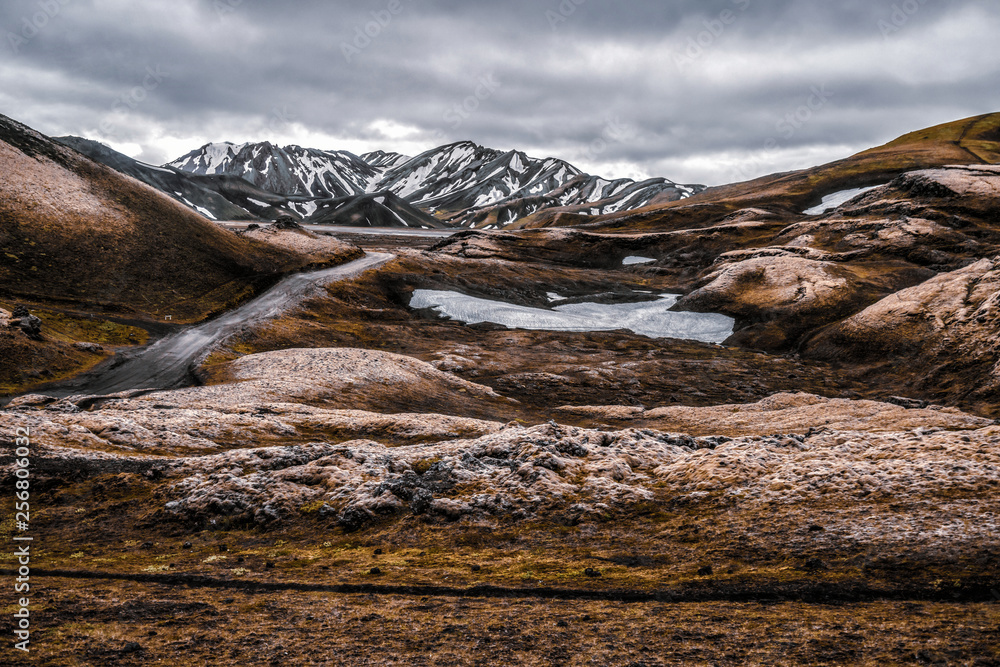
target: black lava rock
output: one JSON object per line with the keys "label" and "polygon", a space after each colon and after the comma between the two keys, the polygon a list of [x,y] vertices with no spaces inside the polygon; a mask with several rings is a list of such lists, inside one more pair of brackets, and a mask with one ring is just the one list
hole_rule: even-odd
{"label": "black lava rock", "polygon": [[884,400],[886,403],[893,404],[908,409],[926,409],[930,404],[926,401],[922,400],[896,396],[892,396]]}
{"label": "black lava rock", "polygon": [[17,319],[12,319],[10,323],[19,327],[24,334],[31,338],[37,340],[41,340],[41,331],[42,321],[38,318],[32,315],[28,315]]}
{"label": "black lava rock", "polygon": [[299,230],[304,229],[296,221],[295,219],[289,216],[280,216],[271,227],[272,229],[283,230]]}
{"label": "black lava rock", "polygon": [[345,510],[338,519],[338,523],[346,532],[353,532],[359,530],[371,521],[373,517],[371,514],[358,508],[351,507]]}
{"label": "black lava rock", "polygon": [[425,489],[419,489],[414,492],[412,499],[410,503],[410,507],[414,514],[422,514],[428,510],[433,500],[433,494],[429,491]]}

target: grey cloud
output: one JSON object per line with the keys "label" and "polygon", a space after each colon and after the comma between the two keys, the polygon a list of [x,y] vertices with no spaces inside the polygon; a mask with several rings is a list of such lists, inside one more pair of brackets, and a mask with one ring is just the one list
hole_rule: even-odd
{"label": "grey cloud", "polygon": [[[712,166],[705,156],[752,164],[767,139],[776,137],[788,154],[839,157],[837,151],[860,150],[913,129],[1000,108],[1000,55],[993,46],[1000,10],[987,0],[897,0],[824,2],[801,0],[680,0],[676,1],[520,0],[505,2],[442,0],[303,1],[275,3],[262,0],[12,0],[0,6],[0,28],[6,36],[0,61],[0,111],[50,133],[74,133],[134,147],[142,159],[165,160],[182,140],[263,139],[305,132],[388,149],[396,148],[375,120],[410,129],[403,141],[411,148],[467,138],[499,148],[521,147],[611,169],[620,167],[683,181],[723,182],[732,172],[731,165]],[[834,95],[789,134],[782,120],[808,102],[814,88],[826,86]],[[760,171],[791,168],[792,156],[751,166]],[[22,31],[41,11],[48,18],[30,39]],[[498,88],[476,97],[482,76],[501,82]],[[606,134],[610,123],[629,130],[592,149]],[[166,73],[155,87],[148,87],[150,71]]]}

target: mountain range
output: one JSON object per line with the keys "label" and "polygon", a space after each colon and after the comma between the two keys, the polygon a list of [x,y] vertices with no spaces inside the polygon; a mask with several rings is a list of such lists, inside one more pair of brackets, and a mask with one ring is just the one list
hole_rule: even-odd
{"label": "mountain range", "polygon": [[660,177],[639,182],[628,179],[607,179],[587,174],[567,162],[553,158],[535,159],[519,151],[499,151],[465,141],[442,146],[413,157],[379,150],[359,156],[349,152],[259,143],[209,143],[161,167],[142,163],[92,140],[60,136],[59,141],[110,167],[143,181],[213,220],[272,220],[285,216],[318,225],[502,228],[541,211],[596,215],[610,214],[687,198],[704,190],[704,186],[678,184]]}

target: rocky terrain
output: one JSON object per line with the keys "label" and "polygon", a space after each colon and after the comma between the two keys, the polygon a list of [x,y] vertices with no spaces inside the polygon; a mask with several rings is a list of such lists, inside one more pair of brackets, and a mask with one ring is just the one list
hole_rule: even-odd
{"label": "rocky terrain", "polygon": [[[15,480],[14,431],[31,429],[33,529],[46,537],[33,557],[45,586],[43,639],[61,647],[40,664],[147,664],[156,660],[316,662],[317,645],[355,664],[465,664],[486,658],[502,664],[661,664],[669,643],[675,664],[999,664],[995,633],[1000,586],[1000,404],[997,399],[998,235],[995,218],[1000,172],[994,165],[997,116],[929,129],[835,165],[707,192],[638,212],[593,217],[581,228],[554,226],[586,216],[536,217],[537,229],[463,232],[419,247],[372,235],[365,249],[385,252],[362,273],[347,273],[265,316],[241,322],[201,350],[185,387],[142,385],[111,394],[87,390],[87,380],[32,389],[18,384],[0,415],[0,482],[9,489]],[[454,320],[412,304],[416,290],[447,291],[513,306],[549,310],[557,304],[625,304],[679,294],[675,309],[727,314],[737,325],[723,344],[646,337],[629,331],[547,331]],[[3,301],[0,338],[14,349],[74,350],[102,375],[127,348],[168,333],[137,316],[87,330],[83,315],[62,316],[52,303],[23,310]],[[323,266],[361,252],[285,221],[278,226],[220,233],[232,247],[262,249],[302,266]],[[821,214],[805,213],[832,194],[872,186]],[[388,175],[407,162],[401,155],[365,156]]]}
{"label": "rocky terrain", "polygon": [[[641,635],[644,647],[657,646],[653,624],[631,614],[664,614],[683,605],[687,617],[707,614],[702,630],[736,613],[762,627],[787,627],[786,614],[810,617],[787,648],[810,660],[908,662],[916,656],[995,661],[996,581],[1000,571],[997,488],[1000,483],[1000,429],[994,421],[949,408],[778,394],[755,404],[665,408],[638,415],[636,409],[565,407],[556,413],[584,412],[620,424],[600,429],[456,416],[474,403],[501,416],[511,401],[490,389],[406,356],[341,348],[286,351],[245,356],[226,365],[228,381],[210,386],[121,397],[18,398],[0,416],[0,429],[29,428],[34,435],[32,466],[47,544],[35,552],[49,625],[44,637],[67,648],[50,652],[56,662],[72,652],[98,662],[133,664],[168,656],[198,655],[209,665],[253,652],[315,654],[286,629],[264,636],[269,616],[281,609],[289,624],[355,645],[365,627],[398,618],[376,651],[391,663],[414,651],[414,636],[436,626],[410,606],[418,599],[452,622],[482,628],[480,640],[502,655],[549,650],[525,635],[526,614],[516,599],[550,611],[532,627],[565,629],[586,646],[593,627],[616,645],[592,650],[615,655]],[[774,657],[747,629],[721,628],[728,651]],[[400,399],[431,395],[435,412],[395,412]],[[888,634],[858,625],[844,641],[842,613],[895,629]],[[961,624],[918,633],[912,615]],[[209,620],[199,636],[215,648],[185,639],[179,631]],[[69,611],[87,609],[90,620],[78,627]],[[448,653],[447,664],[464,664],[470,657]],[[200,591],[193,605],[182,586]]]}
{"label": "rocky terrain", "polygon": [[297,253],[318,266],[328,263],[331,257],[346,257],[352,254],[353,248],[343,242],[327,236],[320,236],[303,229],[293,222],[291,223],[270,225],[262,227],[249,228],[238,233],[238,235]]}
{"label": "rocky terrain", "polygon": [[[270,525],[295,520],[304,506],[317,505],[319,516],[351,532],[393,517],[425,517],[432,521],[501,521],[543,520],[572,525],[630,513],[645,502],[730,506],[733,512],[752,515],[776,504],[795,514],[816,503],[840,509],[824,521],[823,536],[812,536],[800,547],[849,550],[875,531],[882,547],[892,551],[905,545],[912,555],[923,545],[935,553],[974,556],[997,527],[997,504],[982,505],[1000,486],[1000,428],[992,421],[948,409],[909,409],[885,404],[826,399],[806,394],[779,394],[754,405],[711,408],[669,408],[646,415],[659,429],[587,430],[550,423],[536,427],[430,414],[383,414],[344,409],[343,394],[364,397],[368,407],[392,402],[386,388],[439,395],[441,401],[503,402],[494,391],[403,356],[352,350],[292,350],[245,357],[231,364],[232,383],[106,401],[98,409],[84,410],[72,398],[53,403],[32,395],[14,401],[3,416],[5,428],[20,424],[37,432],[35,456],[83,470],[89,461],[136,463],[158,471],[157,507],[147,508],[185,523],[217,521]],[[694,437],[673,433],[669,426],[717,421],[724,415],[737,415],[722,429],[732,435]],[[782,427],[795,435],[758,435]]]}

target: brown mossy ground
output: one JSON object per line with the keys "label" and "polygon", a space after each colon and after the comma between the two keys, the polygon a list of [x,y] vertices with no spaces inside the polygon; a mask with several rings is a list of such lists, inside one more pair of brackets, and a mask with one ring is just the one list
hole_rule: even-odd
{"label": "brown mossy ground", "polygon": [[[110,355],[120,350],[143,345],[180,325],[193,323],[234,309],[280,279],[282,274],[276,273],[268,276],[257,276],[248,281],[241,280],[231,281],[200,295],[172,302],[161,309],[169,315],[162,315],[113,304],[76,303],[71,300],[39,298],[0,299],[0,306],[10,311],[17,304],[27,305],[32,314],[42,319],[42,340],[32,340],[17,329],[0,329],[0,396],[21,394],[55,382],[68,379],[91,369]],[[298,267],[303,271],[342,263],[361,257],[361,249],[352,248],[342,253],[328,257],[322,264]],[[97,343],[106,349],[104,353],[81,352],[72,347],[73,342]]]}
{"label": "brown mossy ground", "polygon": [[[960,556],[934,557],[904,545],[828,543],[822,527],[843,509],[817,499],[812,507],[747,509],[708,502],[696,506],[654,502],[608,519],[570,527],[542,521],[516,524],[427,523],[415,517],[348,534],[308,507],[276,529],[198,525],[166,520],[153,496],[158,484],[137,473],[40,476],[33,499],[33,571],[81,571],[97,578],[32,576],[32,654],[24,657],[3,647],[4,665],[197,664],[422,664],[433,665],[500,664],[633,665],[638,664],[809,665],[1000,664],[995,636],[1000,610],[990,591],[1000,586],[1000,552],[965,548]],[[509,596],[492,597],[390,593],[380,587],[429,585],[460,589],[486,585],[509,589]],[[294,584],[367,586],[363,595],[264,587]],[[658,601],[630,602],[586,598],[621,591],[666,593]],[[544,589],[577,590],[576,599],[551,599]],[[129,581],[132,575],[180,577],[162,583]],[[0,526],[6,544],[14,527],[10,516]],[[5,549],[0,568],[14,567],[13,553]],[[5,601],[2,611],[6,618],[15,608]]]}
{"label": "brown mossy ground", "polygon": [[[605,520],[570,526],[539,520],[527,522],[455,523],[404,516],[358,532],[347,532],[306,504],[297,516],[272,529],[184,523],[157,509],[152,487],[109,473],[76,482],[55,493],[40,495],[34,531],[46,539],[33,550],[37,569],[140,575],[144,573],[229,578],[250,583],[275,583],[472,587],[493,586],[534,593],[543,587],[571,591],[661,593],[680,599],[741,599],[860,600],[880,597],[955,600],[989,600],[1000,579],[1000,554],[989,544],[936,554],[906,545],[874,541],[858,545],[829,538],[821,532],[845,508],[817,502],[808,507],[742,510],[710,501],[686,507],[665,501],[645,503],[626,513],[609,514]],[[0,567],[14,566],[12,554],[6,553]],[[86,495],[86,507],[66,499]],[[894,502],[893,508],[905,514],[908,505]],[[3,529],[9,535],[13,527],[8,520]]]}
{"label": "brown mossy ground", "polygon": [[623,666],[682,665],[865,665],[876,666],[958,664],[986,667],[1000,664],[994,632],[1000,619],[1000,605],[884,601],[842,604],[755,603],[625,604],[597,601],[495,600],[364,595],[335,596],[302,592],[212,591],[130,583],[47,578],[36,597],[39,622],[30,657],[11,656],[9,664],[72,667],[87,665],[427,665]]}
{"label": "brown mossy ground", "polygon": [[[32,313],[41,319],[43,324],[41,341],[33,340],[16,328],[0,328],[0,395],[22,392],[47,383],[67,378],[91,368],[105,359],[107,355],[119,348],[145,344],[150,336],[145,329],[118,321],[92,316],[37,308],[35,304],[27,304]],[[105,348],[105,352],[84,352],[72,347],[73,342],[96,343]],[[0,307],[12,312],[15,303],[0,301]]]}
{"label": "brown mossy ground", "polygon": [[[665,497],[574,526],[549,521],[450,523],[408,515],[350,533],[320,515],[315,503],[302,506],[297,515],[273,527],[179,522],[164,511],[156,490],[165,483],[145,476],[146,463],[125,471],[60,470],[57,463],[37,476],[33,493],[34,569],[83,572],[112,578],[37,577],[35,651],[24,664],[310,664],[545,665],[1000,664],[995,637],[1000,607],[988,601],[1000,584],[1000,555],[992,544],[964,545],[949,554],[891,540],[843,541],[829,527],[851,512],[862,523],[864,508],[839,506],[818,498],[806,504],[742,507],[711,498],[692,504]],[[827,395],[877,395],[881,390],[858,381],[853,369],[701,344],[656,341],[620,332],[579,335],[469,327],[407,310],[408,292],[415,287],[459,289],[484,296],[514,295],[523,302],[541,305],[546,291],[583,294],[615,288],[664,289],[670,282],[654,273],[620,273],[406,255],[381,270],[330,287],[303,308],[246,335],[215,355],[205,372],[238,355],[287,347],[345,346],[387,350],[454,365],[450,371],[522,401],[521,415],[527,422],[547,419],[555,406],[572,403],[705,405],[758,399],[780,390],[808,390]],[[501,587],[524,597],[494,598],[388,593],[377,587],[394,586]],[[546,597],[546,587],[598,594],[614,591],[663,592],[680,600],[632,603],[587,599],[557,600]],[[366,594],[262,589],[261,584],[367,585]],[[134,575],[181,577],[160,583],[130,581]],[[914,508],[895,498],[887,508],[904,516]],[[6,514],[0,537],[9,544],[13,517]],[[595,377],[585,372],[611,362],[614,371]],[[12,553],[5,549],[0,568],[13,567]],[[190,575],[229,582],[216,587]]]}

